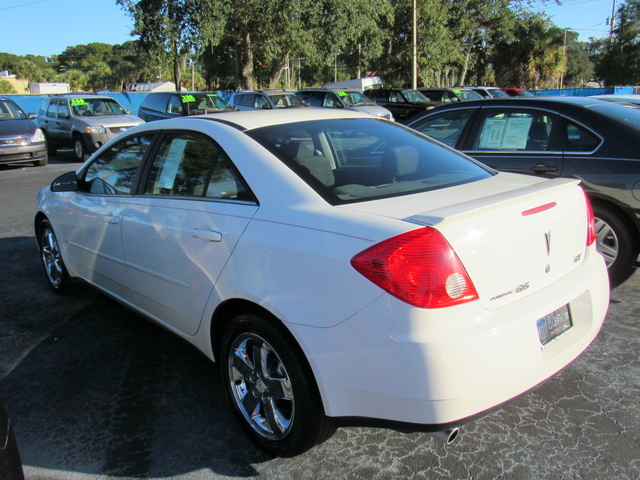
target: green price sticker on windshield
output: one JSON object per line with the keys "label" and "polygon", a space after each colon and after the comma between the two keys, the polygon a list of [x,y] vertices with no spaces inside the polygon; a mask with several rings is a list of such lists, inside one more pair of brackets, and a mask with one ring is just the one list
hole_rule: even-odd
{"label": "green price sticker on windshield", "polygon": [[74,107],[82,105],[87,105],[87,102],[85,101],[86,100],[81,98],[79,99],[72,99],[71,102],[71,106]]}
{"label": "green price sticker on windshield", "polygon": [[195,102],[196,100],[194,96],[192,95],[182,95],[182,102],[185,103]]}
{"label": "green price sticker on windshield", "polygon": [[348,94],[345,92],[336,92],[338,96],[343,97],[347,96]]}

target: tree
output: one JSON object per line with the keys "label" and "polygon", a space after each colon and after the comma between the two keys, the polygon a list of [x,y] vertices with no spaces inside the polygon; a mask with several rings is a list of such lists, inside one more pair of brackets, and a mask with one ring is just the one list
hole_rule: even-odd
{"label": "tree", "polygon": [[604,53],[596,68],[596,74],[608,85],[632,85],[640,83],[640,0],[628,0],[618,8],[617,17],[617,26],[611,39],[605,42]]}
{"label": "tree", "polygon": [[0,93],[7,94],[14,94],[18,93],[15,90],[15,89],[11,83],[6,80],[2,79],[0,79]]}
{"label": "tree", "polygon": [[121,5],[132,17],[134,21],[134,28],[132,34],[139,35],[141,44],[145,47],[162,62],[166,56],[171,59],[173,66],[173,75],[177,91],[181,88],[182,73],[186,67],[186,56],[191,53],[200,52],[206,44],[215,43],[222,30],[217,25],[220,14],[215,7],[224,6],[223,2],[200,0],[117,0],[117,4]]}
{"label": "tree", "polygon": [[567,68],[564,77],[564,84],[568,86],[581,87],[593,78],[595,65],[590,59],[587,42],[577,42],[578,34],[572,31],[567,31],[567,41],[566,45],[567,59]]}
{"label": "tree", "polygon": [[502,41],[495,44],[494,63],[496,79],[499,84],[534,89],[556,86],[565,66],[564,37],[564,30],[557,27],[544,15],[525,12],[517,17],[513,32],[514,41]]}

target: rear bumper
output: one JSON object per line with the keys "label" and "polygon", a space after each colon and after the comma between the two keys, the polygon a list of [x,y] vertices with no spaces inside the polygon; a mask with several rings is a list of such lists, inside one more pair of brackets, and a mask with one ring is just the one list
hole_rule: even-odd
{"label": "rear bumper", "polygon": [[[593,340],[601,328],[609,303],[608,276],[602,259],[592,248],[588,257],[578,269],[556,283],[517,302],[489,311],[476,302],[448,309],[424,310],[411,307],[385,294],[346,322],[329,329],[296,328],[295,332],[308,355],[323,397],[326,414],[332,417],[344,417],[345,423],[354,423],[355,418],[374,420],[378,423],[400,422],[415,427],[410,429],[437,430],[454,426],[489,411],[545,381],[574,360]],[[536,324],[537,320],[568,303],[571,309],[573,327],[544,348],[540,344]]]}

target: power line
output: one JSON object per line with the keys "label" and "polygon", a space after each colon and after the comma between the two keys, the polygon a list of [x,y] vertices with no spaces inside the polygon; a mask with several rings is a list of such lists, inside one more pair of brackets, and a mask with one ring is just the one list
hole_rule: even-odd
{"label": "power line", "polygon": [[1,11],[18,8],[27,6],[35,4],[47,2],[49,0],[38,0],[36,1],[19,5],[12,6],[8,7],[0,8],[0,12]]}

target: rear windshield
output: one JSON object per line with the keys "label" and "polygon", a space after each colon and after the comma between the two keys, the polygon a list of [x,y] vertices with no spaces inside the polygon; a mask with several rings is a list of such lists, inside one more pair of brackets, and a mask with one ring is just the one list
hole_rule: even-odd
{"label": "rear windshield", "polygon": [[271,151],[330,203],[335,205],[410,194],[449,187],[484,179],[496,173],[492,170],[452,150],[435,143],[427,137],[400,125],[371,118],[319,120],[263,127],[246,133]]}
{"label": "rear windshield", "polygon": [[608,102],[591,106],[593,109],[604,114],[615,118],[620,121],[632,124],[636,126],[640,126],[640,106],[631,104]]}

